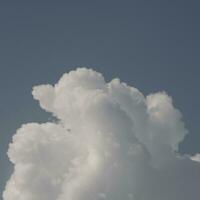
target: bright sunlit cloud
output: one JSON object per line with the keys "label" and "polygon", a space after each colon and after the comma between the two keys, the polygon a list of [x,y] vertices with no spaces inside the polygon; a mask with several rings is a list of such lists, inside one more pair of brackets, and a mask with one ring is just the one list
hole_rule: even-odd
{"label": "bright sunlit cloud", "polygon": [[173,105],[172,98],[164,92],[153,93],[146,97],[137,89],[115,79],[107,83],[104,79],[103,75],[90,69],[80,68],[63,75],[56,85],[43,85],[35,86],[32,92],[34,99],[38,100],[41,107],[58,119],[58,122],[36,123],[27,123],[17,130],[9,147],[8,154],[10,160],[14,165],[14,170],[6,186],[3,196],[3,200],[125,200],[195,200],[199,195],[200,175],[200,164],[193,161],[200,160],[199,155],[191,157],[177,155],[179,143],[183,140],[187,132],[183,124],[181,113]]}

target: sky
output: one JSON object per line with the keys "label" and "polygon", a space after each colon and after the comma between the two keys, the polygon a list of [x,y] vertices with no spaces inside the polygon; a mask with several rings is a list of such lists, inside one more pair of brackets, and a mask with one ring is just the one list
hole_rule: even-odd
{"label": "sky", "polygon": [[71,2],[35,1],[31,3],[26,1],[10,2],[0,2],[0,22],[1,26],[0,37],[0,89],[1,93],[0,110],[0,191],[4,190],[5,184],[12,171],[12,166],[8,160],[6,153],[12,136],[21,125],[30,122],[46,122],[52,116],[39,108],[37,101],[33,100],[31,93],[33,86],[40,84],[55,84],[63,74],[79,67],[91,68],[102,73],[107,81],[117,77],[128,84],[137,88],[145,95],[160,91],[165,91],[173,98],[174,106],[180,110],[189,133],[180,145],[179,151],[184,154],[189,154],[193,155],[200,152],[199,119],[199,108],[200,96],[198,87],[200,83],[199,74],[199,51],[200,46],[199,35],[200,31],[199,24],[199,1],[193,1],[133,1],[108,1],[83,1]]}

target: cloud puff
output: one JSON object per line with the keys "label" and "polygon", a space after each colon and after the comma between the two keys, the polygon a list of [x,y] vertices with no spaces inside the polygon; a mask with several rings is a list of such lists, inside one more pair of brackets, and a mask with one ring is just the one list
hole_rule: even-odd
{"label": "cloud puff", "polygon": [[191,160],[198,162],[200,162],[200,154],[197,154],[193,156],[192,155]]}
{"label": "cloud puff", "polygon": [[59,120],[55,122],[49,122],[41,124],[35,123],[26,124],[17,130],[9,147],[8,154],[10,160],[14,165],[14,170],[6,186],[3,196],[3,200],[104,200],[188,200],[199,199],[200,166],[195,157],[178,156],[178,146],[187,133],[180,112],[173,106],[172,99],[164,92],[153,93],[146,97],[137,89],[115,79],[106,84],[103,75],[90,69],[80,68],[63,75],[56,85],[40,85],[33,88],[33,96],[44,110],[53,114]]}

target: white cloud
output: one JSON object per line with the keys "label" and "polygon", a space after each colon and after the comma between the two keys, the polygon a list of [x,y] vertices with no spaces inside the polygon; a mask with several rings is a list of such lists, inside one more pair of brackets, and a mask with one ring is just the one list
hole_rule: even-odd
{"label": "white cloud", "polygon": [[193,156],[192,155],[191,160],[198,162],[200,162],[200,154],[197,154]]}
{"label": "white cloud", "polygon": [[178,145],[184,138],[187,132],[182,121],[181,114],[173,105],[172,100],[166,93],[162,92],[151,94],[146,97],[135,88],[131,87],[116,78],[107,84],[102,75],[90,69],[81,68],[63,75],[56,85],[41,85],[33,88],[33,97],[39,101],[41,107],[58,118],[58,122],[48,122],[43,124],[33,123],[26,124],[17,130],[9,147],[8,154],[10,160],[14,165],[14,171],[6,186],[3,196],[3,200],[96,200],[100,199],[115,200],[179,200],[198,199],[200,179],[200,164],[186,157],[176,156]]}

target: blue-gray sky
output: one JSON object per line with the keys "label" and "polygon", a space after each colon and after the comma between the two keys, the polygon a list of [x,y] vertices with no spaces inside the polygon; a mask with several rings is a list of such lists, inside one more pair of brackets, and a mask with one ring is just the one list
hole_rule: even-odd
{"label": "blue-gray sky", "polygon": [[22,123],[33,121],[45,121],[50,116],[43,112],[32,98],[31,94],[32,86],[43,83],[55,83],[63,73],[81,66],[92,68],[103,73],[107,80],[117,77],[131,85],[136,87],[146,94],[160,90],[164,90],[173,97],[174,103],[182,112],[189,134],[180,146],[180,152],[193,154],[200,151],[199,118],[199,110],[200,95],[199,88],[200,82],[199,75],[200,29],[199,24],[200,18],[198,1],[182,1],[178,0],[168,1],[114,1],[76,1],[71,2],[35,1],[30,2],[24,1],[0,2],[0,23],[1,27],[0,36],[0,89],[1,93],[0,104],[0,190],[2,191],[11,169],[6,154],[7,148],[12,136]]}

